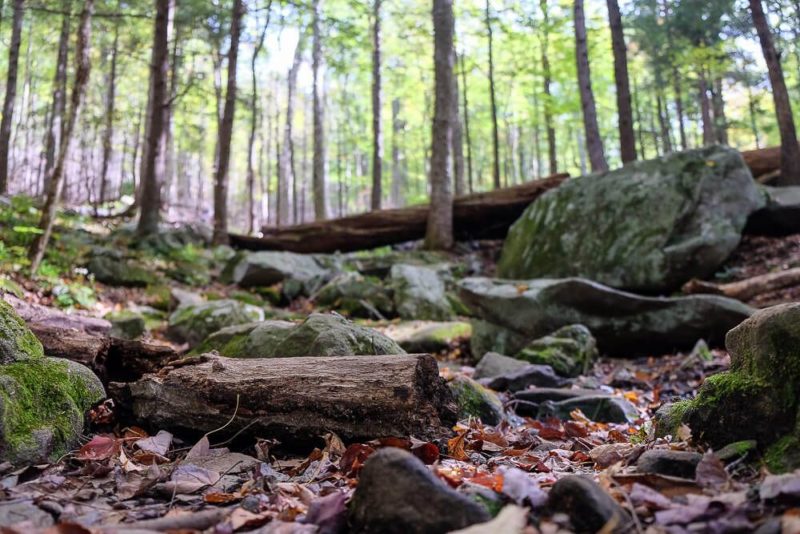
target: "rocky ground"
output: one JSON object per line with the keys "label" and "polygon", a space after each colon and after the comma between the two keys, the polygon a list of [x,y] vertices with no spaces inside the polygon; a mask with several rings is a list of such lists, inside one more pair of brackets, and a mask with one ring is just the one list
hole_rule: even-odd
{"label": "rocky ground", "polygon": [[[25,278],[24,246],[35,210],[18,198],[1,210],[0,304],[0,533],[202,532],[315,533],[358,532],[482,533],[629,532],[800,532],[800,460],[796,425],[800,307],[794,305],[796,284],[763,293],[745,303],[717,295],[682,295],[676,274],[630,264],[630,271],[605,274],[661,289],[665,297],[621,291],[588,279],[515,275],[516,281],[495,278],[501,243],[463,244],[451,255],[408,248],[343,255],[304,255],[211,248],[203,227],[171,227],[145,243],[135,241],[126,225],[101,225],[72,214],[63,217],[39,279]],[[719,284],[797,267],[800,241],[797,234],[780,237],[744,236],[733,252],[713,251],[721,262],[707,280]],[[684,233],[662,241],[685,263],[698,239]],[[723,228],[718,247],[729,246],[745,219],[722,220],[716,212],[711,228]],[[726,154],[712,156],[704,169],[732,168]],[[605,269],[604,263],[586,252],[584,269]],[[758,192],[749,191],[744,204],[758,206]],[[505,257],[499,270],[523,269]],[[632,230],[622,229],[619,239],[637,242]],[[539,222],[534,205],[527,221]]]}

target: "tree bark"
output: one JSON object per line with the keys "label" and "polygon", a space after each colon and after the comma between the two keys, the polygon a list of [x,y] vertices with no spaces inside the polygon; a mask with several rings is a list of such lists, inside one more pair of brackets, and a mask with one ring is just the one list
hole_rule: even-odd
{"label": "tree bark", "polygon": [[463,101],[464,134],[467,152],[467,179],[468,191],[470,194],[474,192],[473,171],[473,166],[472,147],[469,123],[468,87],[467,83],[465,59],[462,53],[460,59],[462,82],[461,92]]}
{"label": "tree bark", "polygon": [[[466,193],[466,187],[464,171],[465,171],[463,147],[463,133],[460,119],[459,106],[459,93],[458,76],[454,69],[453,80],[453,117],[452,121],[453,127],[452,140],[454,184],[454,190],[456,195],[462,195]],[[456,55],[453,62],[455,70],[459,62]]]}
{"label": "tree bark", "polygon": [[701,66],[698,76],[699,94],[702,122],[703,143],[705,147],[714,144],[715,139],[713,122],[711,114],[711,107],[708,95],[708,86],[705,71],[705,67]]}
{"label": "tree bark", "polygon": [[636,160],[636,153],[631,96],[629,83],[627,53],[621,16],[618,0],[607,0],[608,12],[612,41],[612,49],[614,57],[614,66],[620,142],[620,154],[623,164],[631,162]]}
{"label": "tree bark", "polygon": [[6,82],[6,90],[0,126],[0,195],[7,194],[9,181],[10,145],[17,86],[18,68],[24,10],[24,0],[14,0],[14,11],[12,23],[12,32],[8,52],[8,62]]}
{"label": "tree bark", "polygon": [[[231,235],[231,244],[236,247],[257,250],[284,250],[305,253],[361,250],[424,238],[430,209],[427,204],[398,209],[384,210],[281,229],[263,228],[264,238],[249,238],[245,236]],[[519,218],[529,204],[545,192],[556,187],[566,179],[567,175],[563,174],[528,182],[514,187],[458,197],[453,202],[454,238],[463,239],[503,238],[510,225]]]}
{"label": "tree bark", "polygon": [[588,55],[588,48],[583,0],[574,0],[574,18],[576,42],[576,58],[579,88],[587,149],[591,166],[593,172],[603,172],[608,170],[608,165],[606,161],[602,142],[597,121],[597,114],[591,84],[590,66]]}
{"label": "tree bark", "polygon": [[485,0],[485,22],[487,34],[488,46],[488,74],[490,98],[490,105],[492,122],[493,172],[493,179],[494,189],[501,188],[499,144],[499,136],[498,115],[495,86],[494,71],[493,38],[493,31],[490,7],[490,0]]}
{"label": "tree bark", "polygon": [[267,29],[269,28],[272,0],[268,0],[266,11],[267,9],[265,25],[262,28],[251,59],[251,84],[250,107],[251,114],[250,131],[248,140],[247,163],[248,216],[248,234],[252,234],[255,229],[255,225],[254,221],[255,215],[255,173],[253,161],[253,155],[259,116],[257,74],[256,67],[257,59],[264,45]]}
{"label": "tree bark", "polygon": [[326,145],[324,125],[324,111],[323,82],[321,70],[323,59],[321,21],[322,16],[321,9],[322,0],[314,0],[313,5],[314,16],[313,25],[313,46],[312,59],[313,81],[313,157],[312,180],[315,220],[324,220],[328,218],[329,212],[327,193],[326,158]]}
{"label": "tree bark", "polygon": [[725,104],[722,92],[722,80],[720,76],[716,76],[713,83],[712,100],[715,128],[716,140],[723,145],[729,145],[728,136],[728,128],[727,119],[725,113]]}
{"label": "tree bark", "polygon": [[373,0],[372,70],[372,87],[371,91],[372,101],[372,132],[373,136],[371,210],[380,210],[382,205],[382,166],[383,146],[382,123],[381,111],[382,107],[382,80],[381,65],[382,61],[381,36],[381,9],[383,0]]}
{"label": "tree bark", "polygon": [[543,102],[545,127],[547,135],[548,144],[549,174],[557,174],[558,168],[556,138],[556,133],[553,120],[552,107],[551,82],[551,71],[548,52],[549,26],[549,22],[546,7],[546,0],[541,0],[541,4],[544,17],[543,24],[545,28],[544,33],[544,37],[541,44],[543,80],[544,104]]}
{"label": "tree bark", "polygon": [[119,35],[119,27],[115,23],[114,28],[114,37],[112,47],[110,68],[108,80],[108,91],[106,96],[105,129],[103,139],[103,152],[100,176],[100,188],[98,204],[103,205],[107,200],[107,186],[108,170],[112,153],[112,144],[114,132],[114,119],[116,92],[117,62]]}
{"label": "tree bark", "polygon": [[31,274],[35,275],[43,258],[52,230],[58,204],[62,190],[66,160],[74,142],[74,130],[82,109],[86,90],[89,80],[91,65],[91,22],[94,9],[94,0],[84,0],[77,37],[75,82],[71,96],[69,114],[60,147],[58,156],[52,174],[48,180],[48,186],[39,226],[42,231],[31,244],[29,251],[29,257],[31,261]]}
{"label": "tree bark", "polygon": [[169,68],[169,56],[168,39],[174,11],[175,0],[155,0],[156,17],[154,23],[154,33],[150,69],[150,96],[148,108],[149,117],[147,121],[145,143],[143,149],[143,161],[141,177],[140,210],[137,233],[141,237],[157,233],[160,220],[161,196],[160,188],[164,178],[164,156],[166,148],[166,118],[168,102],[168,92],[167,83]]}
{"label": "tree bark", "polygon": [[243,0],[234,0],[231,22],[230,39],[227,67],[227,81],[225,101],[219,136],[219,155],[217,168],[215,174],[214,207],[214,227],[213,242],[218,245],[227,243],[228,236],[227,205],[232,134],[235,114],[237,87],[236,81],[239,43],[240,39],[242,20],[245,10]]}
{"label": "tree bark", "polygon": [[64,124],[64,119],[66,103],[68,55],[72,0],[64,0],[62,6],[64,12],[62,18],[54,79],[50,114],[45,141],[45,162],[44,175],[45,179],[44,188],[48,188],[46,181],[52,173],[57,149],[60,145]]}
{"label": "tree bark", "polygon": [[[453,244],[453,223],[452,158],[453,110],[454,44],[454,21],[452,0],[434,0],[432,13],[434,32],[435,105],[431,141],[430,176],[430,207],[428,214],[425,242],[426,248],[443,250],[450,249]],[[499,174],[495,174],[495,186],[499,186]],[[495,166],[499,163],[495,156]]]}
{"label": "tree bark", "polygon": [[303,37],[302,32],[294,54],[293,63],[289,71],[287,79],[287,102],[283,142],[281,147],[279,160],[278,181],[277,222],[278,227],[289,224],[289,207],[290,203],[289,186],[290,177],[295,182],[293,158],[292,124],[294,113],[294,95],[296,88],[298,74],[302,60],[303,48]]}
{"label": "tree bark", "polygon": [[226,426],[230,436],[244,430],[247,434],[293,442],[316,440],[325,433],[332,432],[346,440],[373,439],[377,436],[414,436],[424,439],[440,437],[455,420],[455,406],[444,380],[439,377],[435,360],[429,355],[314,357],[236,359],[205,355],[195,359],[195,364],[165,370],[157,375],[146,375],[139,381],[128,384],[113,383],[109,389],[118,406],[130,406],[136,420],[146,421],[148,425],[201,434]]}
{"label": "tree bark", "polygon": [[398,208],[404,205],[404,200],[405,176],[400,145],[400,137],[402,136],[405,126],[405,122],[400,118],[401,104],[400,99],[396,98],[392,101],[392,141],[391,146],[392,168],[392,203],[393,207]]}
{"label": "tree bark", "polygon": [[761,0],[750,0],[750,7],[755,27],[757,31],[768,70],[779,129],[781,137],[781,175],[778,181],[778,185],[800,185],[800,150],[789,97],[784,78],[779,56],[775,48],[774,43],[762,5]]}

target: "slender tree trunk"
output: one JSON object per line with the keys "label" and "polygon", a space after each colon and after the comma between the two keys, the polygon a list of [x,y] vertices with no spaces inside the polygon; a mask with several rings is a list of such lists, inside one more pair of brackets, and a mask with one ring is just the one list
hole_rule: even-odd
{"label": "slender tree trunk", "polygon": [[[454,183],[456,195],[463,195],[466,191],[466,186],[464,172],[463,133],[459,114],[459,95],[458,76],[454,70],[453,80],[453,130],[452,137],[453,149]],[[454,59],[454,69],[458,62],[457,55]]]}
{"label": "slender tree trunk", "polygon": [[463,102],[464,130],[464,134],[467,152],[467,181],[469,193],[473,193],[474,188],[473,177],[473,167],[472,146],[470,133],[469,120],[468,89],[464,54],[460,54],[460,59],[462,82],[462,86],[461,91]]}
{"label": "slender tree trunk", "polygon": [[756,118],[757,114],[756,109],[756,104],[752,90],[752,88],[748,82],[747,87],[749,116],[751,129],[752,133],[753,133],[756,149],[760,149],[760,139],[758,127]]}
{"label": "slender tree trunk", "polygon": [[584,0],[574,0],[574,17],[576,41],[576,57],[580,97],[583,114],[586,143],[592,170],[594,172],[602,172],[608,170],[602,142],[597,121],[597,115],[594,97],[592,92],[584,9]]}
{"label": "slender tree trunk", "polygon": [[161,184],[163,183],[166,145],[166,126],[168,99],[169,49],[168,40],[174,11],[175,0],[155,0],[156,17],[154,23],[153,43],[150,70],[150,95],[148,109],[149,116],[145,130],[145,141],[142,151],[143,160],[140,181],[140,210],[137,233],[141,237],[157,233],[160,220],[161,196]]}
{"label": "slender tree trunk", "polygon": [[707,80],[705,72],[705,67],[701,66],[698,76],[700,106],[702,119],[703,145],[708,146],[714,144],[715,140],[713,122],[711,114],[711,108],[708,96],[708,89]]}
{"label": "slender tree trunk", "polygon": [[623,164],[636,160],[636,154],[632,107],[628,71],[627,53],[622,22],[618,0],[607,0],[608,11],[612,42],[612,49],[614,57],[614,66],[620,142],[620,154]]}
{"label": "slender tree trunk", "polygon": [[771,32],[760,0],[751,0],[749,1],[755,27],[757,31],[768,70],[779,129],[781,137],[781,174],[778,181],[778,185],[800,185],[800,150],[789,97],[783,74],[779,56],[776,50]]}
{"label": "slender tree trunk", "polygon": [[677,65],[673,64],[672,67],[672,76],[674,99],[679,129],[681,150],[686,150],[688,147],[686,132],[685,133],[684,114],[682,92],[682,86],[680,74]]}
{"label": "slender tree trunk", "polygon": [[227,83],[224,108],[219,137],[219,158],[215,176],[214,205],[214,229],[213,240],[214,244],[226,244],[228,240],[227,203],[228,192],[231,145],[235,112],[237,89],[236,81],[239,43],[241,32],[242,20],[245,10],[243,0],[234,0],[230,33],[230,44],[227,67]]}
{"label": "slender tree trunk", "polygon": [[11,133],[13,121],[14,106],[16,97],[19,57],[24,10],[24,0],[14,0],[14,9],[11,40],[8,51],[8,62],[6,82],[6,91],[2,114],[2,121],[0,121],[0,196],[8,193],[10,149]]}
{"label": "slender tree trunk", "polygon": [[267,30],[269,26],[271,10],[272,0],[269,0],[267,7],[266,21],[262,29],[255,47],[251,61],[251,84],[250,107],[251,115],[250,130],[248,142],[247,163],[248,216],[248,234],[252,234],[255,229],[254,219],[255,217],[255,174],[253,160],[253,155],[258,123],[259,110],[258,103],[258,94],[257,73],[256,66],[258,57],[264,45]]}
{"label": "slender tree trunk", "polygon": [[494,189],[501,188],[500,166],[498,112],[496,98],[494,74],[493,39],[493,31],[490,7],[490,0],[485,0],[485,22],[487,34],[488,46],[488,72],[491,114],[492,122],[493,162],[493,179]]}
{"label": "slender tree trunk", "polygon": [[181,60],[180,47],[181,37],[179,31],[180,26],[173,25],[173,35],[169,35],[173,42],[170,58],[170,71],[169,80],[168,99],[171,104],[167,106],[166,123],[165,130],[166,134],[164,174],[165,185],[161,188],[167,192],[167,204],[168,206],[172,197],[170,193],[175,191],[175,183],[177,179],[176,156],[174,129],[174,103],[177,98],[180,64]]}
{"label": "slender tree trunk", "polygon": [[322,0],[314,0],[313,7],[314,14],[313,27],[313,44],[312,59],[313,81],[313,157],[312,182],[315,220],[322,220],[327,219],[329,215],[327,192],[326,159],[326,146],[324,122],[324,99],[323,95],[324,85],[321,70],[323,59],[321,23]]}
{"label": "slender tree trunk", "polygon": [[660,132],[663,149],[663,153],[667,154],[672,152],[672,147],[669,126],[669,121],[665,114],[665,103],[661,88],[660,82],[658,82],[658,88],[656,92],[656,101]]}
{"label": "slender tree trunk", "polygon": [[31,244],[29,251],[29,257],[31,261],[31,274],[35,275],[42,261],[51,234],[62,189],[66,159],[71,149],[75,139],[74,130],[82,109],[86,90],[89,80],[91,65],[90,60],[91,54],[91,21],[94,8],[94,0],[84,0],[80,20],[77,38],[75,79],[70,102],[70,110],[55,166],[52,175],[48,181],[48,186],[39,226],[42,231]]}
{"label": "slender tree trunk", "polygon": [[382,203],[382,167],[383,145],[381,110],[382,106],[382,80],[381,65],[382,61],[381,10],[383,0],[373,0],[372,70],[372,130],[373,136],[371,210],[380,210]]}
{"label": "slender tree trunk", "polygon": [[392,101],[392,138],[391,147],[392,169],[392,207],[397,208],[404,206],[403,192],[404,188],[404,176],[402,166],[402,160],[400,144],[400,138],[404,129],[404,123],[400,117],[401,105],[400,99],[396,98]]}
{"label": "slender tree trunk", "polygon": [[103,205],[107,200],[107,182],[109,165],[112,153],[112,146],[114,131],[114,121],[116,90],[117,62],[119,35],[118,25],[114,24],[114,38],[112,46],[110,67],[106,100],[106,116],[105,129],[103,139],[103,152],[100,176],[100,188],[98,204]]}
{"label": "slender tree trunk", "polygon": [[723,145],[728,145],[728,130],[727,119],[725,113],[725,105],[724,98],[722,94],[722,80],[720,76],[714,78],[712,99],[716,138],[717,142]]}
{"label": "slender tree trunk", "polygon": [[141,181],[141,176],[137,176],[137,162],[138,160],[141,141],[142,119],[143,115],[143,107],[140,106],[135,127],[134,141],[131,170],[131,176],[133,184],[134,197],[136,197],[136,192],[138,188],[137,184]]}
{"label": "slender tree trunk", "polygon": [[551,69],[549,59],[549,36],[550,32],[549,23],[549,15],[547,7],[547,0],[540,0],[540,7],[543,14],[541,48],[543,80],[544,104],[544,119],[548,142],[549,174],[556,174],[558,170],[556,135],[552,112],[551,79]]}
{"label": "slender tree trunk", "polygon": [[290,206],[289,183],[290,179],[294,182],[293,150],[292,133],[292,124],[294,112],[294,97],[299,69],[302,61],[303,47],[303,36],[301,35],[294,54],[294,59],[287,78],[287,104],[283,140],[279,153],[278,186],[277,216],[276,220],[279,227],[289,224]]}
{"label": "slender tree trunk", "polygon": [[452,0],[434,0],[432,14],[434,31],[435,104],[432,134],[430,173],[431,197],[425,241],[426,247],[430,249],[450,249],[453,245],[453,210],[451,150],[452,146],[453,95],[454,59],[454,21]]}

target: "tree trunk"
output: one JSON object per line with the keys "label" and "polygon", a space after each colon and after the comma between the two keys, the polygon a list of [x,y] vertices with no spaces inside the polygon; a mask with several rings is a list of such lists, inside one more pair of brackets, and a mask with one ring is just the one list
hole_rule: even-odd
{"label": "tree trunk", "polygon": [[232,134],[235,115],[235,111],[237,87],[236,82],[238,54],[242,20],[245,9],[243,0],[234,0],[231,22],[230,39],[227,68],[227,81],[225,101],[219,136],[219,156],[217,168],[215,173],[214,206],[214,229],[213,242],[218,245],[227,243],[228,236],[227,205]]}
{"label": "tree trunk", "polygon": [[679,71],[676,65],[673,64],[672,69],[672,80],[673,84],[674,100],[679,128],[680,141],[681,145],[681,150],[687,150],[688,146],[686,133],[685,130],[681,80]]}
{"label": "tree trunk", "polygon": [[725,104],[722,92],[722,80],[720,76],[716,76],[714,80],[712,95],[712,100],[716,138],[717,142],[723,145],[728,145],[728,126],[725,111]]}
{"label": "tree trunk", "polygon": [[708,146],[714,144],[715,139],[713,122],[711,114],[711,108],[708,96],[708,86],[705,71],[705,67],[701,66],[698,76],[700,105],[702,121],[702,126],[703,142],[704,146]]}
{"label": "tree trunk", "polygon": [[8,61],[5,97],[0,125],[0,195],[7,195],[9,180],[9,166],[11,153],[10,149],[11,133],[17,86],[18,67],[22,28],[24,13],[24,0],[14,0],[14,9],[11,40],[8,51]]}
{"label": "tree trunk", "polygon": [[597,121],[597,114],[591,84],[590,67],[588,55],[588,48],[583,0],[574,0],[574,18],[576,41],[576,57],[579,88],[587,149],[591,166],[593,172],[603,172],[608,170],[608,165],[605,158],[602,140]]}
{"label": "tree trunk", "polygon": [[294,96],[298,74],[302,60],[304,41],[301,33],[294,55],[293,63],[287,76],[287,102],[283,142],[281,148],[279,160],[278,181],[277,226],[283,226],[289,223],[289,207],[290,203],[289,186],[290,177],[294,183],[292,125],[294,110]]}
{"label": "tree trunk", "polygon": [[[453,127],[452,141],[453,159],[454,186],[456,195],[462,195],[466,193],[466,187],[464,171],[463,134],[460,118],[459,107],[459,95],[458,76],[454,69],[453,80],[453,117],[452,121]],[[458,59],[455,55],[453,64],[455,69],[458,63]]]}
{"label": "tree trunk", "polygon": [[154,25],[154,32],[150,71],[150,102],[148,108],[149,117],[147,121],[145,143],[143,149],[143,169],[141,177],[140,210],[137,233],[141,237],[157,233],[160,220],[161,194],[160,188],[164,178],[164,155],[166,148],[166,118],[168,102],[168,89],[167,84],[169,69],[169,56],[168,39],[174,11],[175,0],[155,0],[156,15]]}
{"label": "tree trunk", "polygon": [[400,117],[401,104],[399,99],[395,98],[392,102],[392,144],[391,148],[392,166],[392,203],[393,207],[398,208],[404,206],[404,197],[403,193],[405,185],[404,172],[400,144],[400,137],[402,136],[405,125],[404,121]]}
{"label": "tree trunk", "polygon": [[657,79],[656,102],[657,112],[663,149],[663,153],[667,154],[672,152],[672,146],[669,125],[669,121],[665,111],[666,103],[661,88],[661,82],[660,75]]}
{"label": "tree trunk", "polygon": [[[434,32],[435,103],[431,142],[430,175],[430,209],[428,215],[425,242],[426,248],[444,250],[453,247],[453,218],[452,163],[451,155],[453,126],[452,126],[454,102],[453,103],[454,51],[454,20],[452,0],[434,0],[432,13]],[[495,186],[499,186],[499,176],[497,154],[497,145],[495,145]],[[488,19],[488,0],[487,2],[487,23]]]}
{"label": "tree trunk", "polygon": [[284,442],[317,440],[323,433],[332,432],[346,440],[359,440],[383,436],[433,438],[455,422],[455,406],[444,380],[440,378],[434,358],[428,355],[313,357],[235,359],[204,355],[185,365],[166,370],[158,375],[146,375],[139,381],[128,384],[113,383],[110,389],[119,406],[130,406],[136,419],[157,427],[175,429],[201,434],[220,429],[239,406],[239,416],[230,421],[230,435],[246,430],[251,435],[277,438]]}
{"label": "tree trunk", "polygon": [[[320,222],[283,228],[262,228],[265,237],[259,238],[231,234],[231,246],[254,250],[282,250],[305,253],[364,250],[424,238],[431,205],[417,205],[411,207],[371,212]],[[530,203],[547,191],[553,189],[562,183],[568,175],[561,174],[525,183],[514,187],[456,197],[453,203],[453,226],[454,238],[464,240],[504,238],[511,224],[519,218]]]}
{"label": "tree trunk", "polygon": [[380,210],[382,205],[382,166],[383,144],[381,110],[382,106],[382,81],[381,64],[382,60],[381,39],[381,14],[382,0],[373,0],[372,71],[372,130],[373,136],[371,210]]}
{"label": "tree trunk", "polygon": [[547,0],[540,0],[540,6],[543,16],[541,46],[541,59],[543,76],[544,108],[544,119],[548,142],[549,172],[552,176],[558,172],[557,150],[556,143],[556,134],[552,112],[551,79],[551,69],[549,59],[549,36],[550,32],[549,23],[549,15],[547,7]]}
{"label": "tree trunk", "polygon": [[631,97],[629,84],[627,54],[622,21],[618,1],[614,0],[607,0],[608,12],[612,41],[612,49],[614,57],[614,69],[618,115],[620,143],[620,154],[623,164],[636,160],[636,154]]}
{"label": "tree trunk", "polygon": [[753,133],[756,149],[760,149],[760,137],[757,122],[756,104],[750,83],[748,81],[747,88],[748,102],[749,120],[752,133]]}
{"label": "tree trunk", "polygon": [[62,6],[64,13],[62,17],[56,65],[54,77],[51,107],[46,134],[44,155],[45,159],[44,178],[44,189],[48,188],[46,181],[52,173],[57,149],[60,145],[64,124],[64,117],[66,104],[67,80],[67,69],[72,0],[64,0]]}
{"label": "tree trunk", "polygon": [[259,116],[257,74],[256,67],[257,59],[264,45],[267,30],[269,26],[271,10],[272,0],[269,0],[267,6],[266,20],[262,29],[255,47],[251,61],[251,88],[250,103],[251,119],[247,153],[247,179],[248,201],[248,234],[252,234],[255,229],[255,173],[253,161],[253,155]]}
{"label": "tree trunk", "polygon": [[497,108],[494,74],[493,37],[493,32],[490,8],[490,0],[485,0],[485,22],[487,34],[488,46],[488,74],[490,98],[490,104],[492,123],[493,165],[493,179],[494,189],[501,188],[499,141],[498,111]]}
{"label": "tree trunk", "polygon": [[768,70],[779,129],[781,137],[781,175],[778,181],[778,185],[800,185],[800,151],[789,97],[785,82],[779,57],[775,48],[772,35],[760,0],[750,0],[750,6],[755,27],[757,31]]}
{"label": "tree trunk", "polygon": [[473,173],[473,167],[472,146],[470,133],[469,120],[468,89],[466,73],[466,68],[464,55],[460,54],[460,59],[462,82],[461,92],[463,101],[464,134],[467,151],[467,177],[468,191],[470,194],[474,192]]}
{"label": "tree trunk", "polygon": [[84,0],[77,37],[75,80],[71,97],[69,114],[55,165],[51,176],[48,181],[48,186],[39,226],[42,231],[31,244],[29,251],[29,257],[31,261],[31,274],[35,275],[43,258],[51,233],[62,188],[67,157],[71,150],[74,140],[74,130],[84,102],[84,98],[90,75],[91,41],[91,21],[94,8],[94,0]]}
{"label": "tree trunk", "polygon": [[686,283],[682,289],[685,294],[718,294],[745,302],[749,301],[755,297],[763,294],[788,287],[800,286],[800,268],[792,268],[784,270],[765,274],[734,282],[719,284],[694,279]]}
{"label": "tree trunk", "polygon": [[315,220],[323,220],[328,219],[329,213],[327,194],[326,155],[326,148],[324,124],[324,111],[323,82],[321,68],[323,57],[321,27],[321,4],[323,0],[314,0],[313,7],[314,14],[313,27],[313,46],[312,59],[313,81],[313,157],[312,180]]}
{"label": "tree trunk", "polygon": [[108,170],[112,153],[112,146],[114,130],[114,121],[116,90],[117,62],[119,35],[118,25],[114,24],[114,37],[111,54],[111,61],[108,82],[108,91],[106,97],[106,117],[105,128],[102,145],[103,151],[100,176],[100,189],[98,203],[100,205],[104,204],[107,200],[107,188]]}

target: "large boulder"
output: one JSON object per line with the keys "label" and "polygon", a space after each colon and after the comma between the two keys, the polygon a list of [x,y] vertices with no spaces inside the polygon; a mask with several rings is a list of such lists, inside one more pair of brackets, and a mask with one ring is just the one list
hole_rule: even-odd
{"label": "large boulder", "polygon": [[267,251],[248,254],[240,259],[236,258],[237,263],[232,272],[232,282],[242,287],[270,286],[282,282],[290,281],[298,285],[298,289],[307,295],[312,293],[333,275],[333,271],[313,256],[288,252]]}
{"label": "large boulder", "polygon": [[78,443],[83,428],[85,411],[94,403],[105,397],[105,392],[100,381],[88,368],[71,361],[44,357],[42,346],[9,304],[0,299],[0,459],[22,464],[46,461],[62,454]]}
{"label": "large boulder", "polygon": [[530,341],[549,334],[566,325],[584,324],[595,337],[600,351],[611,355],[630,356],[646,353],[663,353],[692,347],[701,338],[712,344],[720,343],[727,331],[751,315],[754,310],[738,301],[715,295],[697,295],[671,298],[638,296],[580,278],[542,279],[515,282],[485,278],[466,278],[459,283],[460,297],[478,319],[473,326],[472,347],[473,355],[493,351],[509,355],[517,355]]}
{"label": "large boulder", "polygon": [[764,198],[737,150],[721,147],[710,147],[667,155],[658,159],[636,163],[608,173],[591,175],[568,181],[534,201],[510,229],[498,265],[498,276],[506,278],[585,277],[613,287],[645,292],[658,292],[676,289],[691,278],[704,278],[714,273],[739,243],[742,230],[750,214],[764,205]]}
{"label": "large boulder", "polygon": [[193,346],[201,342],[211,334],[225,327],[264,320],[264,312],[261,308],[232,299],[221,299],[194,305],[181,306],[170,315],[167,333],[170,338],[180,342],[186,342]]}
{"label": "large boulder", "polygon": [[706,378],[695,399],[676,403],[659,414],[658,433],[675,435],[678,425],[685,424],[691,428],[693,436],[717,449],[730,443],[746,440],[756,440],[762,451],[766,451],[767,464],[774,470],[778,471],[800,467],[800,429],[798,425],[800,410],[800,303],[789,303],[761,310],[729,332],[726,338],[726,345],[731,358],[731,370]]}
{"label": "large boulder", "polygon": [[391,286],[394,292],[394,299],[398,314],[404,319],[441,321],[449,319],[454,315],[451,304],[447,295],[445,283],[434,268],[423,266],[403,264],[396,264],[391,268],[390,273]]}
{"label": "large boulder", "polygon": [[393,341],[375,330],[357,325],[336,314],[325,314],[315,313],[310,315],[300,324],[283,321],[267,321],[232,327],[223,329],[211,336],[193,352],[199,353],[217,350],[221,355],[229,357],[260,358],[309,356],[339,356],[405,354],[404,350]]}

